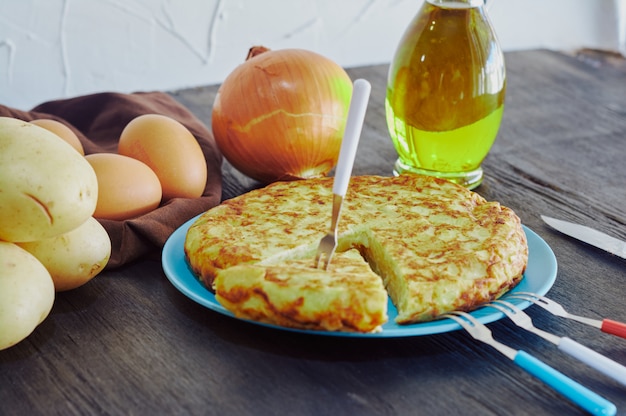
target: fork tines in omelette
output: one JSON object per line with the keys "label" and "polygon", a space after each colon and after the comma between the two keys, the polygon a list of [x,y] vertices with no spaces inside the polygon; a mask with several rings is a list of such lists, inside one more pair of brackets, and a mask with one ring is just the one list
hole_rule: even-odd
{"label": "fork tines in omelette", "polygon": [[398,309],[397,324],[407,324],[431,320],[443,313],[454,310],[470,310],[505,293],[522,279],[528,259],[528,245],[519,217],[510,209],[446,180],[419,175],[403,175],[396,177],[352,176],[339,224],[338,252],[327,271],[313,268],[316,249],[329,224],[332,199],[332,177],[275,183],[224,202],[200,216],[188,230],[184,246],[186,258],[192,270],[223,306],[239,317],[288,327],[319,330],[371,332],[380,330],[387,317],[387,296]]}

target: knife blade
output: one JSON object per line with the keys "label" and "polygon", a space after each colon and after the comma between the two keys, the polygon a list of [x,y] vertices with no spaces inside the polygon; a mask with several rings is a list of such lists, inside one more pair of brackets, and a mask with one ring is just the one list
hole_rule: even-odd
{"label": "knife blade", "polygon": [[541,217],[545,223],[562,233],[596,247],[604,250],[619,257],[626,259],[626,242],[620,240],[590,227],[557,219],[543,215]]}

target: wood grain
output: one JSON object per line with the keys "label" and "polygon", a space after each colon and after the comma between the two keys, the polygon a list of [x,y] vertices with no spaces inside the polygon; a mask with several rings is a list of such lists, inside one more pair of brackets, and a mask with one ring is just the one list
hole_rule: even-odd
{"label": "wood grain", "polygon": [[[159,252],[152,257],[102,275],[75,291],[58,294],[52,314],[27,340],[0,353],[0,415],[167,414],[228,414],[239,415],[318,414],[403,415],[407,414],[522,415],[582,414],[581,410],[489,348],[460,331],[424,337],[370,340],[315,336],[268,329],[222,316],[189,300],[169,283],[161,268]],[[559,264],[558,278],[549,295],[574,312],[596,318],[609,317],[626,322],[626,262],[553,231],[540,222],[540,213],[577,221],[626,240],[626,187],[626,65],[621,58],[602,59],[602,54],[589,52],[577,56],[539,50],[506,54],[508,85],[505,113],[498,139],[483,166],[487,177],[477,192],[514,209],[526,224],[551,245]],[[396,155],[388,136],[384,116],[386,65],[349,69],[350,76],[367,78],[374,88],[353,173],[390,175]],[[626,410],[626,388],[558,352],[552,345],[501,320],[490,325],[497,339],[536,356],[615,403],[622,412]],[[537,326],[560,335],[566,335],[626,365],[626,341],[532,307],[528,309]],[[171,94],[210,126],[210,110],[218,86],[177,91]],[[258,186],[225,163],[223,200]]]}

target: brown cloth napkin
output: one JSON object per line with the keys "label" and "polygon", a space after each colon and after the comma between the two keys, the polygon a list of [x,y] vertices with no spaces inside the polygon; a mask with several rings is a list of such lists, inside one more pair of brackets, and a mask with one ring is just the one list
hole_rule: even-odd
{"label": "brown cloth napkin", "polygon": [[187,109],[168,94],[160,92],[147,92],[128,94],[107,92],[47,102],[37,106],[30,111],[22,111],[0,105],[0,116],[14,117],[26,121],[42,118],[54,119],[64,123],[76,133],[87,154],[102,152],[116,153],[119,136],[124,127],[134,118],[143,114],[161,114],[171,117],[186,126],[199,142],[207,162],[208,178],[202,197],[196,199],[176,198],[169,201],[150,213],[126,221],[99,220],[108,233],[112,243],[112,253],[107,268],[115,268],[135,260],[144,255],[161,250],[168,237],[186,221],[220,203],[222,188],[221,166],[222,156],[211,133],[206,126]]}

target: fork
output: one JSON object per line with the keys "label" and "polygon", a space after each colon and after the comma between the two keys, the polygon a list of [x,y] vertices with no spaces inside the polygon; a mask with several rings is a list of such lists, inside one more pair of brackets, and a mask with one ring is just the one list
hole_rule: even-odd
{"label": "fork", "polygon": [[491,330],[468,313],[458,311],[454,311],[441,315],[455,321],[460,325],[474,338],[489,345],[504,355],[525,371],[538,378],[558,392],[588,412],[595,415],[615,415],[617,410],[614,404],[573,380],[536,358],[522,350],[516,350],[494,339]]}
{"label": "fork", "polygon": [[317,250],[314,267],[318,269],[324,255],[324,269],[327,270],[337,245],[337,225],[340,217],[343,200],[347,190],[358,145],[371,89],[370,83],[363,79],[358,79],[354,82],[352,95],[336,169],[333,186],[333,199],[331,225],[329,231],[320,241]]}
{"label": "fork", "polygon": [[517,298],[529,301],[543,308],[556,316],[566,318],[588,325],[595,327],[606,333],[618,336],[622,338],[626,338],[626,323],[619,322],[609,319],[598,320],[576,315],[569,313],[558,303],[546,297],[534,293],[520,291],[522,292],[515,292],[507,295],[507,298]]}
{"label": "fork", "polygon": [[494,308],[502,312],[513,322],[518,326],[556,345],[558,349],[625,385],[626,385],[626,367],[591,349],[567,337],[560,337],[535,327],[530,316],[511,303],[503,300],[495,300],[484,305]]}

